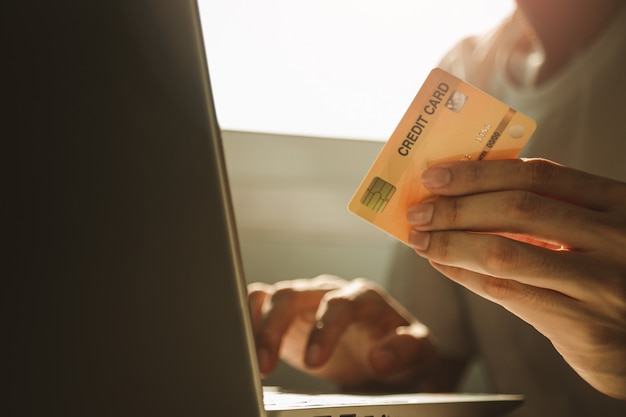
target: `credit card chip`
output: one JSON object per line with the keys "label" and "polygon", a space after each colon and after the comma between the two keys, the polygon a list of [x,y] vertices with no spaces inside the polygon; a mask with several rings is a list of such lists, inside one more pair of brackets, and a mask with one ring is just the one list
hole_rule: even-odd
{"label": "credit card chip", "polygon": [[361,203],[365,206],[378,213],[382,212],[392,197],[396,190],[396,187],[382,179],[375,176],[361,199]]}

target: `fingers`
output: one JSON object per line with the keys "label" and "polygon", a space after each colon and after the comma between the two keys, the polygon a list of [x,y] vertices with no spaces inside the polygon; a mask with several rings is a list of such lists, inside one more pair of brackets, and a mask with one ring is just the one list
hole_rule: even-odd
{"label": "fingers", "polygon": [[[276,340],[281,338],[281,334],[272,333],[273,328],[268,331],[261,331],[261,322],[263,315],[263,306],[271,291],[271,286],[263,283],[253,283],[248,286],[248,299],[252,321],[253,331],[255,335],[258,361],[261,374],[266,375],[273,372],[278,362],[278,350]],[[277,328],[282,329],[286,326],[284,323]]]}
{"label": "fingers", "polygon": [[333,352],[339,340],[350,325],[360,326],[373,338],[379,338],[400,326],[405,326],[409,324],[403,309],[385,296],[383,291],[372,283],[358,278],[342,288],[326,293],[320,302],[316,315],[316,321],[310,335],[306,356],[306,363],[310,366],[320,366],[325,363]]}
{"label": "fingers", "polygon": [[[443,197],[410,207],[406,217],[412,226],[421,231],[448,230],[463,230],[496,233],[510,233],[524,235],[540,241],[570,249],[585,250],[597,246],[598,239],[602,239],[614,226],[603,213],[579,206],[570,204],[527,191],[511,190],[456,197]],[[584,223],[587,227],[576,227]]]}
{"label": "fingers", "polygon": [[575,252],[550,250],[497,235],[455,231],[433,232],[423,232],[413,231],[411,239],[423,246],[415,249],[419,254],[438,264],[459,268],[493,277],[514,280],[525,284],[562,292],[579,299],[594,293],[594,288],[599,283],[594,278],[600,275],[595,263],[590,263]]}
{"label": "fingers", "polygon": [[253,330],[256,334],[262,314],[262,308],[266,298],[267,294],[271,291],[271,287],[267,284],[263,283],[253,283],[248,285],[248,300],[252,321]]}
{"label": "fingers", "polygon": [[252,313],[260,369],[265,376],[273,371],[280,357],[290,364],[309,373],[330,379],[340,384],[355,386],[375,380],[383,383],[409,380],[408,375],[416,373],[415,369],[423,364],[418,358],[426,360],[434,349],[426,328],[416,320],[401,306],[374,283],[360,279],[350,281],[321,277],[313,280],[288,281],[270,286],[265,284],[256,284],[249,286],[250,306]]}
{"label": "fingers", "polygon": [[487,161],[470,161],[440,164],[424,172],[421,181],[429,190],[438,195],[461,195],[514,189],[530,191],[534,193],[546,195],[578,205],[599,210],[608,210],[626,204],[626,185],[617,181],[613,181],[562,166],[550,161],[538,159]]}
{"label": "fingers", "polygon": [[337,284],[333,283],[334,278],[324,276],[314,280],[296,280],[278,283],[272,286],[260,283],[251,284],[248,288],[251,313],[257,348],[257,353],[261,374],[268,374],[273,372],[278,363],[280,350],[287,333],[296,318],[301,320],[307,316],[312,317],[307,321],[311,322],[320,300],[330,287]]}
{"label": "fingers", "polygon": [[526,284],[513,280],[503,279],[457,267],[440,264],[436,262],[430,262],[434,267],[445,275],[477,294],[502,306],[525,321],[534,325],[538,330],[549,338],[555,330],[560,331],[564,328],[568,327],[572,320],[580,321],[580,317],[574,317],[578,301],[559,292]]}
{"label": "fingers", "polygon": [[[427,183],[434,183],[444,196],[430,200],[410,208],[407,217],[413,228],[409,239],[418,253],[440,264],[459,267],[498,278],[514,279],[527,284],[563,292],[575,298],[584,296],[584,292],[599,293],[592,288],[607,278],[607,271],[602,270],[603,265],[621,262],[626,235],[622,202],[626,195],[624,184],[565,168],[546,161],[484,161],[477,164],[469,163],[444,164],[425,173]],[[595,195],[593,204],[587,202],[586,207],[569,203],[577,197],[566,198],[574,180],[577,186],[595,184],[590,192],[583,186],[576,194]],[[437,184],[437,175],[447,181],[446,185]],[[589,208],[593,205],[599,206],[601,210]],[[468,195],[455,195],[464,192]]]}

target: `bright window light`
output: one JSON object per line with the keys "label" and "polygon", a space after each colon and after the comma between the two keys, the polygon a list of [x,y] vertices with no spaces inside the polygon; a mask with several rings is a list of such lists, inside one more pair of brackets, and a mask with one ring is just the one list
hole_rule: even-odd
{"label": "bright window light", "polygon": [[491,29],[514,8],[512,0],[199,0],[205,43],[219,121],[223,129],[310,136],[373,140],[387,140],[431,68],[435,67],[441,56],[461,38]]}

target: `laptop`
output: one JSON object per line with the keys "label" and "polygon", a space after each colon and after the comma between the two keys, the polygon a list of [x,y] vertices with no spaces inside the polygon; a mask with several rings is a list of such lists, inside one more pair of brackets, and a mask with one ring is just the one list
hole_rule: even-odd
{"label": "laptop", "polygon": [[11,85],[5,97],[12,107],[8,133],[15,148],[10,155],[16,166],[17,192],[4,201],[15,202],[15,235],[7,235],[16,251],[11,260],[16,272],[6,277],[1,298],[4,342],[3,371],[7,385],[3,409],[10,415],[120,416],[186,416],[309,417],[498,416],[519,405],[523,398],[516,395],[407,395],[378,397],[360,396],[287,394],[297,405],[283,406],[276,389],[264,391],[257,366],[231,200],[219,129],[213,104],[197,6],[193,0],[123,0],[100,2],[67,0],[58,2],[18,3],[8,13],[6,30],[11,40],[5,63]]}

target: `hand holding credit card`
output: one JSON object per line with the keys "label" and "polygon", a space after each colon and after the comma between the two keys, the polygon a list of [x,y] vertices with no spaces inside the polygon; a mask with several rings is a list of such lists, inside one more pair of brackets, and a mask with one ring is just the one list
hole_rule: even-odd
{"label": "hand holding credit card", "polygon": [[435,68],[431,72],[398,125],[383,148],[347,207],[353,213],[407,244],[410,228],[406,218],[407,209],[430,196],[420,180],[422,172],[429,167],[438,163],[452,161],[515,158],[534,132],[536,125],[532,119],[496,99],[439,68]]}

